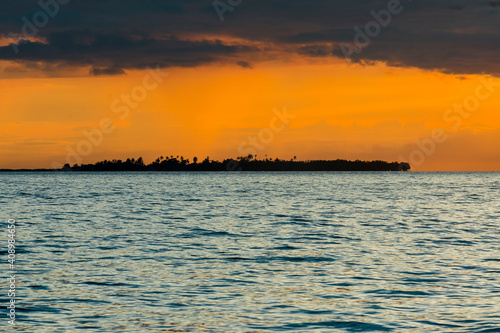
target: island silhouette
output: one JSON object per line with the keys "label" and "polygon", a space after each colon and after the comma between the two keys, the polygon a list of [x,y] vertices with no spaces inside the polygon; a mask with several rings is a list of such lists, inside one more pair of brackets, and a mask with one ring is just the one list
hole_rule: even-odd
{"label": "island silhouette", "polygon": [[262,159],[257,159],[256,156],[250,155],[231,159],[226,159],[222,161],[212,160],[207,156],[201,163],[196,156],[192,161],[181,156],[161,156],[149,164],[146,165],[142,157],[136,158],[129,158],[124,161],[115,159],[101,161],[94,164],[76,164],[72,166],[67,164],[60,170],[65,171],[407,171],[411,169],[410,163],[402,162],[389,162],[377,160],[373,161],[365,161],[357,160],[353,161],[340,159],[334,160],[317,160],[297,161],[295,157],[289,160],[285,160],[277,158],[273,159],[268,158]]}

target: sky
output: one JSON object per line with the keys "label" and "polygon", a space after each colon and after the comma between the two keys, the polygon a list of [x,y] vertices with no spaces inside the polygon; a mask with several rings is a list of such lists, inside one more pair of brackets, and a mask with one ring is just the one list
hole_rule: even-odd
{"label": "sky", "polygon": [[258,158],[337,159],[383,160],[409,162],[415,171],[500,171],[500,1],[429,0],[349,1],[327,0],[208,0],[163,1],[155,0],[51,0],[21,1],[0,4],[0,168],[57,168],[66,163],[93,163],[99,160],[142,156],[147,163],[162,155],[221,159],[253,154]]}

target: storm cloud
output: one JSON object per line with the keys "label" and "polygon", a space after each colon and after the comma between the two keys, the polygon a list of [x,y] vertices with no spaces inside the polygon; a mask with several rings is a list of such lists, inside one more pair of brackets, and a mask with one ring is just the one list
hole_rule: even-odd
{"label": "storm cloud", "polygon": [[[32,1],[22,0],[0,5],[0,35],[3,41],[0,48],[0,59],[22,64],[39,63],[88,67],[91,75],[112,75],[123,74],[125,70],[157,65],[164,67],[192,67],[215,63],[231,63],[247,68],[258,66],[258,62],[281,51],[284,55],[292,53],[309,57],[346,58],[346,47],[350,47],[349,61],[359,63],[384,62],[392,66],[414,67],[456,74],[483,74],[500,75],[498,59],[500,48],[500,6],[498,1],[478,0],[444,0],[439,2],[427,0],[391,0],[387,1],[375,0],[344,1],[340,0],[245,0],[235,7],[223,0],[231,9],[224,12],[222,22],[211,1],[107,0],[50,0]],[[398,6],[397,14],[385,15],[391,3]]]}

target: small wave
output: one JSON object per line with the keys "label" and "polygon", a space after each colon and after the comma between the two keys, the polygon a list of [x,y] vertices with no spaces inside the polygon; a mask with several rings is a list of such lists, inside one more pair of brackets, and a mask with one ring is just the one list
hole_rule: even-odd
{"label": "small wave", "polygon": [[300,247],[296,247],[288,245],[284,245],[280,246],[272,248],[272,249],[277,250],[297,250],[301,249]]}
{"label": "small wave", "polygon": [[190,238],[194,235],[205,236],[238,236],[240,235],[233,234],[226,231],[218,231],[205,229],[199,228],[192,228],[189,233],[186,233],[179,236],[185,238]]}
{"label": "small wave", "polygon": [[127,284],[128,283],[123,283],[117,282],[119,283],[107,282],[89,281],[85,281],[87,282],[82,282],[81,284],[93,285],[104,286],[123,286],[136,287],[135,285]]}
{"label": "small wave", "polygon": [[275,257],[265,257],[260,259],[259,262],[264,261],[276,261],[295,262],[334,262],[336,259],[329,257],[301,257],[277,256]]}
{"label": "small wave", "polygon": [[257,327],[260,329],[288,330],[295,329],[306,329],[325,328],[329,328],[342,329],[347,330],[351,332],[361,332],[380,331],[384,332],[393,331],[393,329],[389,327],[378,324],[364,322],[354,321],[337,321],[334,320],[330,321],[312,322],[300,323],[296,323],[286,324],[280,327]]}
{"label": "small wave", "polygon": [[392,290],[382,289],[378,289],[376,290],[368,291],[365,293],[376,294],[384,295],[399,296],[403,297],[414,296],[428,296],[433,294],[428,292],[423,291],[413,290]]}

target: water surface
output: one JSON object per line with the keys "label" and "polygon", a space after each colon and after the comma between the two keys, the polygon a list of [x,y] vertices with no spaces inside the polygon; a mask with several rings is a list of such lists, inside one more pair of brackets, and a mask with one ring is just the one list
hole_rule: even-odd
{"label": "water surface", "polygon": [[[500,173],[88,173],[34,173],[0,173],[0,206],[5,224],[9,218],[17,218],[18,332],[437,332],[500,332]],[[6,235],[2,252],[6,268]],[[2,305],[7,303],[5,286],[1,297]]]}

